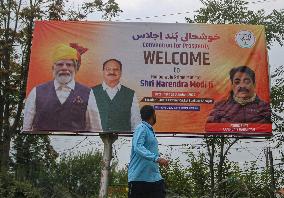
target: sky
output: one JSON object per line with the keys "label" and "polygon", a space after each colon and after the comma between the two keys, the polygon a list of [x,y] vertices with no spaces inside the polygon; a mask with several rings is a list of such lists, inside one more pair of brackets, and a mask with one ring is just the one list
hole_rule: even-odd
{"label": "sky", "polygon": [[[189,16],[192,18],[198,9],[202,7],[202,3],[198,0],[140,0],[133,0],[129,1],[125,0],[116,0],[120,7],[123,11],[120,15],[113,20],[123,22],[127,21],[132,22],[155,22],[176,23],[174,22],[182,23],[186,23],[185,18]],[[251,3],[249,3],[249,8],[255,10],[264,9],[266,13],[270,13],[275,9],[284,9],[284,0],[246,0]],[[282,48],[277,44],[274,45],[269,52],[269,61],[272,67],[278,66],[280,64],[284,64],[284,48]]]}
{"label": "sky", "polygon": [[[113,19],[113,21],[128,22],[146,22],[183,23],[187,22],[183,19],[187,16],[193,16],[196,10],[198,10],[202,5],[199,0],[115,0],[123,11],[120,16]],[[267,146],[275,146],[274,142],[262,140],[247,140],[249,139],[240,141],[232,147],[229,159],[242,165],[247,161],[257,160],[259,167],[265,167],[265,158],[264,151]],[[189,150],[195,152],[204,151],[201,138],[182,138],[170,137],[166,138],[158,138],[160,151],[163,156],[172,159],[180,158],[182,163],[186,166],[188,157],[184,152]],[[78,152],[84,152],[94,150],[103,151],[103,144],[99,137],[81,137],[53,136],[51,139],[52,144],[57,152],[60,154],[73,154]],[[119,160],[119,168],[123,168],[129,161],[131,146],[131,138],[120,137],[114,144],[114,152],[115,160]],[[284,9],[284,0],[248,0],[250,3],[248,7],[255,10],[264,9],[268,14],[274,9]],[[271,71],[278,66],[284,64],[284,47],[281,47],[276,43],[269,52],[269,62],[271,66]],[[273,149],[276,164],[280,162],[278,153],[279,149]],[[100,20],[100,15],[95,14],[90,16],[87,20]]]}

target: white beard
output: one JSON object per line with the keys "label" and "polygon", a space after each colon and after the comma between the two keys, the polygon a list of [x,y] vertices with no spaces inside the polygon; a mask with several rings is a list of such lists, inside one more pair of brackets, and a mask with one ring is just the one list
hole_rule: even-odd
{"label": "white beard", "polygon": [[56,74],[55,77],[56,81],[61,84],[66,84],[73,80],[73,75],[69,74],[70,75],[62,75]]}

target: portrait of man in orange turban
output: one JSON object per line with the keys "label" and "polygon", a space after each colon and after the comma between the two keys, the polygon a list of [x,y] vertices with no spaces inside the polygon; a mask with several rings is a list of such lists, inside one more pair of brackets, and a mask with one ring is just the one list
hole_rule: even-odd
{"label": "portrait of man in orange turban", "polygon": [[39,132],[48,131],[81,132],[81,131],[88,132],[101,132],[101,122],[95,98],[90,88],[75,81],[75,76],[79,70],[81,63],[81,57],[88,49],[78,45],[77,43],[70,43],[69,45],[63,44],[59,44],[55,46],[51,57],[52,63],[52,67],[53,80],[41,84],[33,88],[26,100],[24,112],[24,118],[23,131],[34,131]]}

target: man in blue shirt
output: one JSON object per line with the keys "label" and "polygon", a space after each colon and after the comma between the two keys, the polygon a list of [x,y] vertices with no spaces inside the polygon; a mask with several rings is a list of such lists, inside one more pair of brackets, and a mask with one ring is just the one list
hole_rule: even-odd
{"label": "man in blue shirt", "polygon": [[159,157],[158,142],[154,131],[152,127],[156,122],[156,118],[155,111],[153,107],[149,105],[146,105],[141,108],[140,112],[142,121],[136,128],[133,135],[132,143],[132,147],[128,173],[129,190],[128,197],[131,198],[165,198],[165,191],[164,182],[159,170],[159,166],[168,166],[168,160],[163,158]]}

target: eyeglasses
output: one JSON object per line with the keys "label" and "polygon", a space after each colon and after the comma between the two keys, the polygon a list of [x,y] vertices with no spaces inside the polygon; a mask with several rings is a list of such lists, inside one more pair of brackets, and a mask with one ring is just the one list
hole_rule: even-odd
{"label": "eyeglasses", "polygon": [[108,72],[120,72],[120,69],[112,68],[105,67],[104,71],[105,70]]}

